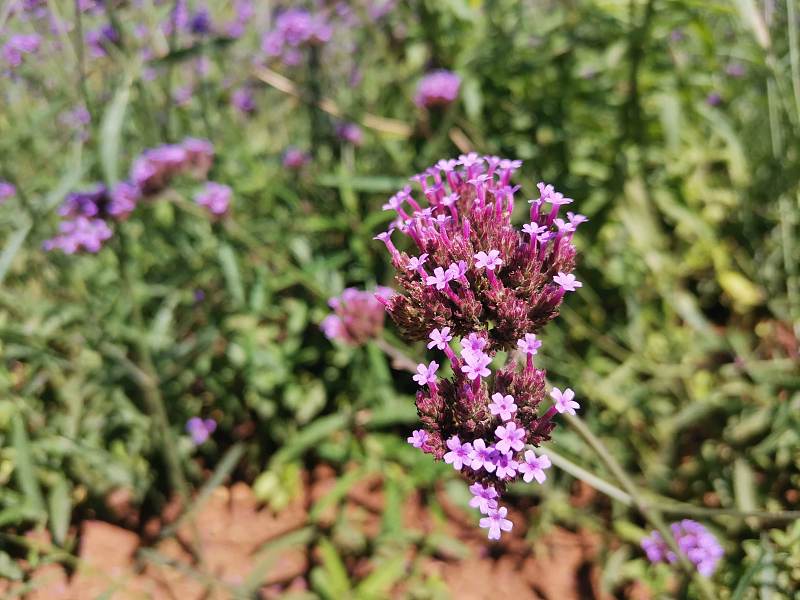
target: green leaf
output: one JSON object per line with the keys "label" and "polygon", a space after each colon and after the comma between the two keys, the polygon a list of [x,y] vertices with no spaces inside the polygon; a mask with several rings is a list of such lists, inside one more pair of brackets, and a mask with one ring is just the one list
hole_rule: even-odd
{"label": "green leaf", "polygon": [[15,475],[26,502],[30,507],[42,516],[46,515],[43,497],[36,474],[29,439],[20,413],[15,413],[12,419],[12,444],[15,451]]}
{"label": "green leaf", "polygon": [[334,546],[329,540],[322,538],[319,542],[318,548],[323,571],[324,573],[325,590],[330,598],[338,599],[348,597],[351,590],[351,586],[345,565]]}
{"label": "green leaf", "polygon": [[224,243],[220,246],[218,254],[220,262],[226,282],[228,290],[233,298],[237,306],[243,305],[245,301],[245,293],[241,278],[240,272],[236,257],[234,252],[230,245]]}
{"label": "green leaf", "polygon": [[122,133],[125,115],[130,98],[130,93],[133,80],[132,72],[129,72],[118,89],[103,116],[101,126],[100,157],[106,184],[112,186],[119,181],[119,164]]}
{"label": "green leaf", "polygon": [[10,236],[0,256],[0,285],[2,285],[6,275],[13,261],[25,240],[32,227],[31,221],[26,219],[19,229]]}
{"label": "green leaf", "polygon": [[388,598],[392,589],[404,576],[406,572],[406,559],[402,556],[397,556],[386,561],[379,565],[360,583],[356,589],[356,597],[360,599],[367,600],[378,598]]}
{"label": "green leaf", "polygon": [[71,489],[70,485],[64,477],[59,475],[49,494],[48,500],[50,519],[49,523],[53,539],[57,545],[63,546],[69,526],[71,518]]}

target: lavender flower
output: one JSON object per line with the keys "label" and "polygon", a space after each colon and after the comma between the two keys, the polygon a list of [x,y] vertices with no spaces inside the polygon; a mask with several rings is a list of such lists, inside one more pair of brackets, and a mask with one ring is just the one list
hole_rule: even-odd
{"label": "lavender flower", "polygon": [[255,100],[251,90],[247,87],[241,87],[234,91],[231,97],[231,103],[237,110],[244,114],[250,114],[256,111],[256,107]]}
{"label": "lavender flower", "polygon": [[361,345],[378,336],[383,328],[385,315],[382,301],[386,301],[395,293],[390,288],[378,287],[374,293],[350,288],[345,289],[341,296],[329,299],[329,305],[335,312],[328,316],[321,322],[321,328],[329,339],[336,339],[351,345]]}
{"label": "lavender flower", "polygon": [[301,169],[310,162],[310,156],[306,153],[299,149],[294,147],[288,147],[284,153],[282,163],[285,168],[296,171]]}
{"label": "lavender flower", "polygon": [[118,220],[123,220],[129,216],[134,210],[141,196],[139,188],[127,182],[120,182],[115,185],[111,192],[108,207],[108,211],[109,215]]}
{"label": "lavender flower", "polygon": [[290,9],[279,14],[275,21],[274,29],[266,33],[262,39],[262,49],[269,57],[280,57],[286,65],[293,66],[298,62],[298,49],[309,46],[320,45],[330,41],[333,29],[322,14],[315,15],[304,9]]}
{"label": "lavender flower", "polygon": [[488,516],[480,519],[480,528],[489,528],[488,535],[488,539],[493,540],[499,540],[501,536],[501,531],[510,532],[513,527],[513,523],[509,520],[505,518],[507,515],[507,508],[503,507],[488,510]]}
{"label": "lavender flower", "polygon": [[91,219],[84,216],[78,216],[71,220],[61,222],[58,236],[44,242],[43,247],[46,251],[60,250],[66,254],[73,254],[80,251],[95,253],[99,251],[105,241],[112,237],[112,232],[105,221],[101,219]]}
{"label": "lavender flower", "polygon": [[354,146],[361,146],[364,138],[362,129],[357,124],[347,122],[349,123],[340,123],[336,128],[336,134],[338,138],[344,142],[352,144]]}
{"label": "lavender flower", "polygon": [[[411,179],[419,184],[423,200],[408,186],[393,196],[382,208],[398,212],[391,230],[377,237],[387,245],[396,274],[396,281],[403,292],[388,300],[385,307],[403,334],[410,340],[427,340],[429,349],[442,349],[452,366],[452,376],[419,389],[415,400],[423,431],[429,434],[421,450],[454,466],[476,490],[492,488],[499,497],[513,480],[543,482],[551,461],[545,456],[539,456],[531,449],[549,439],[559,407],[565,412],[578,408],[569,389],[541,416],[538,410],[545,396],[545,372],[534,367],[533,357],[542,345],[535,333],[556,316],[567,288],[577,289],[581,283],[574,279],[575,250],[571,238],[585,217],[569,213],[566,220],[558,216],[561,207],[574,202],[546,183],[538,184],[539,197],[531,201],[529,222],[520,232],[510,224],[518,188],[510,180],[521,162],[470,153],[451,160],[443,160]],[[498,503],[481,525],[490,528],[490,539],[496,539],[511,526]],[[498,351],[519,348],[526,359],[521,371],[513,354],[506,365],[493,373],[489,366]],[[406,236],[415,247],[411,256],[394,245],[390,236],[396,230]],[[453,337],[460,336],[460,357],[449,347]],[[418,373],[421,383],[427,382],[427,371]]]}
{"label": "lavender flower", "polygon": [[213,216],[221,216],[227,213],[229,209],[232,195],[232,191],[229,186],[211,181],[206,183],[203,189],[195,197],[195,201],[200,205],[205,207]]}
{"label": "lavender flower", "polygon": [[202,419],[198,417],[191,417],[186,424],[186,429],[195,445],[200,445],[207,441],[212,433],[216,430],[217,424],[213,419]]}
{"label": "lavender flower", "polygon": [[416,373],[413,377],[414,381],[418,383],[421,386],[432,383],[436,383],[437,378],[435,374],[439,367],[439,364],[432,360],[428,365],[422,364],[417,365]]}
{"label": "lavender flower", "polygon": [[13,34],[7,41],[0,52],[3,58],[10,68],[14,68],[19,67],[23,61],[24,55],[36,53],[39,49],[41,44],[41,37],[37,34]]}
{"label": "lavender flower", "polygon": [[[670,524],[670,528],[680,550],[697,569],[700,574],[709,578],[715,571],[720,560],[724,554],[724,550],[714,536],[701,524],[692,520],[687,519]],[[649,560],[654,563],[659,562],[666,562],[673,563],[677,562],[677,557],[669,548],[658,531],[653,531],[649,536],[642,539],[641,544]]]}
{"label": "lavender flower", "polygon": [[428,433],[424,430],[414,430],[411,436],[407,438],[408,443],[417,448],[422,448],[425,444],[428,438]]}
{"label": "lavender flower", "polygon": [[562,414],[565,413],[572,415],[576,415],[576,410],[580,408],[579,403],[574,400],[574,391],[569,388],[566,388],[563,393],[559,388],[554,387],[551,391],[550,394],[554,401],[554,407],[557,412]]}
{"label": "lavender flower", "polygon": [[14,185],[4,180],[0,180],[0,206],[16,194],[16,189]]}
{"label": "lavender flower", "polygon": [[437,70],[426,74],[421,80],[418,85],[414,101],[418,106],[428,108],[448,105],[455,101],[458,96],[461,82],[460,77],[454,73],[446,70]]}
{"label": "lavender flower", "polygon": [[484,486],[478,483],[469,486],[469,491],[473,494],[473,498],[470,500],[469,505],[474,508],[478,508],[482,514],[488,514],[492,510],[497,509],[497,499],[500,496],[492,485]]}

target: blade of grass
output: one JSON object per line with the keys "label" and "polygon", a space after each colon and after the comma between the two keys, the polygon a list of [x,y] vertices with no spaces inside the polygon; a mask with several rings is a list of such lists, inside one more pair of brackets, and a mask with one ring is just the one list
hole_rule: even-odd
{"label": "blade of grass", "polygon": [[17,411],[12,418],[12,443],[15,453],[15,475],[26,500],[30,507],[43,517],[46,516],[45,506],[41,489],[37,478],[29,440],[21,415]]}

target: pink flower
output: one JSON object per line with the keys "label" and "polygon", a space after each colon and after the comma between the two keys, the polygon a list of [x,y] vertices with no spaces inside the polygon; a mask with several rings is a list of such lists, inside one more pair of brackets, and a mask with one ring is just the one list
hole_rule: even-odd
{"label": "pink flower", "polygon": [[530,483],[534,479],[541,484],[547,479],[543,469],[550,468],[551,462],[548,456],[544,455],[537,457],[533,450],[527,450],[524,455],[525,459],[518,467],[518,471],[523,474],[523,479],[526,483]]}
{"label": "pink flower", "polygon": [[424,253],[417,257],[411,257],[408,262],[406,268],[409,270],[416,270],[422,267],[428,258],[428,254]]}
{"label": "pink flower", "polygon": [[447,70],[438,70],[426,74],[419,83],[414,101],[418,106],[423,107],[443,106],[452,103],[458,96],[461,81],[459,76]]}
{"label": "pink flower", "polygon": [[487,377],[490,375],[491,371],[487,368],[491,361],[491,358],[487,355],[481,352],[475,353],[465,351],[462,355],[466,363],[466,364],[462,366],[462,372],[466,374],[468,378],[472,381],[479,377]]}
{"label": "pink flower", "polygon": [[469,491],[473,494],[473,498],[470,500],[469,505],[474,508],[478,508],[482,514],[488,514],[489,511],[497,508],[497,499],[499,494],[492,485],[483,486],[479,483],[475,483],[469,487]]}
{"label": "pink flower", "polygon": [[452,338],[450,334],[450,327],[444,327],[440,330],[435,328],[429,335],[430,341],[427,346],[428,349],[435,347],[440,350],[444,350],[446,348],[448,343]]}
{"label": "pink flower", "polygon": [[531,333],[526,333],[523,339],[518,340],[517,345],[522,352],[527,355],[535,355],[542,344],[541,340],[537,340],[536,335]]}
{"label": "pink flower", "polygon": [[487,447],[485,441],[479,438],[472,442],[472,453],[470,457],[470,467],[474,470],[480,470],[481,468],[485,468],[487,472],[494,472],[496,466],[493,461],[495,450],[492,446]]}
{"label": "pink flower", "polygon": [[472,447],[470,443],[466,443],[462,444],[458,436],[456,434],[446,441],[446,445],[451,450],[444,455],[444,461],[448,464],[452,464],[455,470],[460,470],[465,463],[469,462],[469,456],[472,451]]}
{"label": "pink flower", "polygon": [[470,333],[466,338],[461,340],[462,351],[465,352],[481,353],[486,346],[487,339],[475,333]]}
{"label": "pink flower", "polygon": [[574,396],[574,391],[567,387],[562,394],[560,389],[555,387],[551,390],[550,394],[554,401],[554,406],[557,412],[562,414],[565,413],[572,415],[576,415],[576,410],[580,408],[579,403],[573,400]]}
{"label": "pink flower", "polygon": [[428,439],[429,435],[425,430],[414,430],[411,436],[407,438],[407,442],[416,448],[422,448]]}
{"label": "pink flower", "polygon": [[211,181],[207,182],[203,190],[195,196],[195,201],[200,205],[205,207],[212,215],[219,216],[223,215],[228,211],[231,201],[232,191],[229,186]]}
{"label": "pink flower", "polygon": [[497,450],[502,453],[506,453],[512,450],[519,451],[523,449],[526,432],[523,427],[518,427],[516,423],[512,421],[502,425],[498,426],[495,431],[498,441],[496,445]]}
{"label": "pink flower", "polygon": [[445,288],[447,284],[451,279],[449,271],[446,272],[442,267],[435,267],[433,276],[428,276],[425,283],[429,286],[434,286],[435,284],[437,290],[441,290]]}
{"label": "pink flower", "polygon": [[506,519],[507,512],[507,508],[503,507],[494,509],[490,509],[487,517],[480,519],[480,528],[488,528],[488,539],[495,540],[499,540],[501,536],[501,531],[509,532],[513,529],[513,524],[510,520]]}
{"label": "pink flower", "polygon": [[488,253],[481,251],[474,255],[476,268],[485,268],[492,271],[503,263],[502,259],[499,258],[500,254],[499,250],[491,249]]}
{"label": "pink flower", "polygon": [[553,280],[559,285],[566,291],[576,291],[576,289],[582,287],[582,283],[576,279],[576,277],[572,274],[566,274],[562,272],[558,272],[558,275],[554,276]]}
{"label": "pink flower", "polygon": [[496,451],[494,457],[494,462],[496,469],[496,476],[500,479],[509,479],[514,478],[517,474],[518,462],[514,460],[511,452],[504,453],[502,452]]}
{"label": "pink flower", "polygon": [[503,421],[508,421],[512,419],[513,413],[517,411],[517,405],[515,404],[513,396],[509,395],[504,396],[500,393],[495,393],[492,397],[492,401],[489,405],[489,408],[492,415],[499,415]]}
{"label": "pink flower", "polygon": [[417,366],[417,373],[412,378],[420,385],[424,385],[432,383],[436,383],[437,379],[435,374],[439,367],[439,364],[432,360],[427,367],[422,363]]}
{"label": "pink flower", "polygon": [[524,232],[529,234],[532,237],[536,237],[541,234],[548,230],[546,226],[539,226],[535,221],[530,223],[522,226]]}

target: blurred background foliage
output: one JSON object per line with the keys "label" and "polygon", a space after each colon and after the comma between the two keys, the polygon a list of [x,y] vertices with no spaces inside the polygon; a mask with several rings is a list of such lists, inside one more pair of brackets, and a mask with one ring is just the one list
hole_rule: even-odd
{"label": "blurred background foliage", "polygon": [[[357,348],[329,343],[318,329],[329,299],[348,285],[363,287],[392,283],[383,245],[371,239],[390,219],[379,207],[413,172],[467,149],[525,160],[520,182],[529,195],[540,178],[557,184],[591,220],[578,234],[580,293],[570,296],[559,319],[545,331],[542,363],[554,384],[569,384],[582,399],[583,419],[651,492],[704,507],[777,510],[800,508],[800,276],[799,272],[800,82],[797,8],[789,1],[596,0],[544,1],[403,1],[376,22],[365,17],[366,3],[352,2],[362,26],[338,28],[318,67],[267,65],[258,45],[276,6],[264,4],[241,39],[162,34],[156,25],[169,19],[170,4],[108,2],[123,39],[102,58],[81,57],[66,39],[61,53],[41,53],[3,81],[0,103],[0,176],[17,184],[19,196],[0,208],[0,527],[10,532],[46,525],[60,547],[75,548],[71,524],[90,516],[114,519],[103,499],[121,487],[145,513],[156,513],[176,491],[149,396],[160,394],[173,437],[169,450],[190,485],[198,487],[235,443],[244,455],[228,473],[253,484],[260,499],[280,510],[302,483],[301,471],[318,463],[382,473],[398,504],[413,489],[428,489],[452,476],[403,442],[415,421],[410,376],[394,369],[377,343]],[[66,192],[123,174],[141,149],[190,136],[210,138],[218,154],[211,176],[235,190],[231,214],[215,222],[191,201],[192,184],[180,181],[155,202],[142,204],[97,255],[67,256],[40,250],[56,229],[56,209]],[[605,590],[619,592],[636,579],[665,595],[667,566],[649,566],[637,546],[645,525],[626,508],[598,497],[590,511],[571,507],[572,476],[554,471],[527,511],[530,542],[553,523],[597,530],[607,541],[602,570]],[[795,598],[800,584],[800,527],[721,517],[706,522],[725,546],[726,559],[715,579],[720,598]],[[389,522],[376,546],[348,545],[331,532],[318,538],[322,561],[311,588],[324,597],[339,597],[350,586],[337,553],[402,554],[404,546],[436,543],[401,534]],[[459,102],[444,110],[425,113],[411,102],[420,75],[438,67],[454,69],[463,79]],[[360,148],[335,139],[333,118],[308,104],[314,97],[331,99],[348,119],[363,124],[374,114],[406,127],[366,127]],[[562,426],[554,433],[554,450],[603,476],[578,437]],[[191,416],[213,417],[220,425],[210,442],[196,448],[182,428]],[[299,173],[283,168],[280,155],[289,144],[310,150],[313,161]],[[264,64],[295,82],[302,99],[263,83]],[[233,87],[251,90],[257,110],[245,115],[230,105]],[[66,125],[63,116],[85,102],[91,117],[86,125]],[[75,32],[70,3],[52,2],[64,25]],[[7,551],[0,551],[2,575],[17,577]],[[211,19],[222,20],[232,7],[214,2]],[[434,582],[420,582],[420,598],[439,593]],[[133,31],[140,21],[153,29],[143,42]],[[84,31],[108,17],[84,14]],[[183,87],[192,93],[178,104],[172,96]]]}

